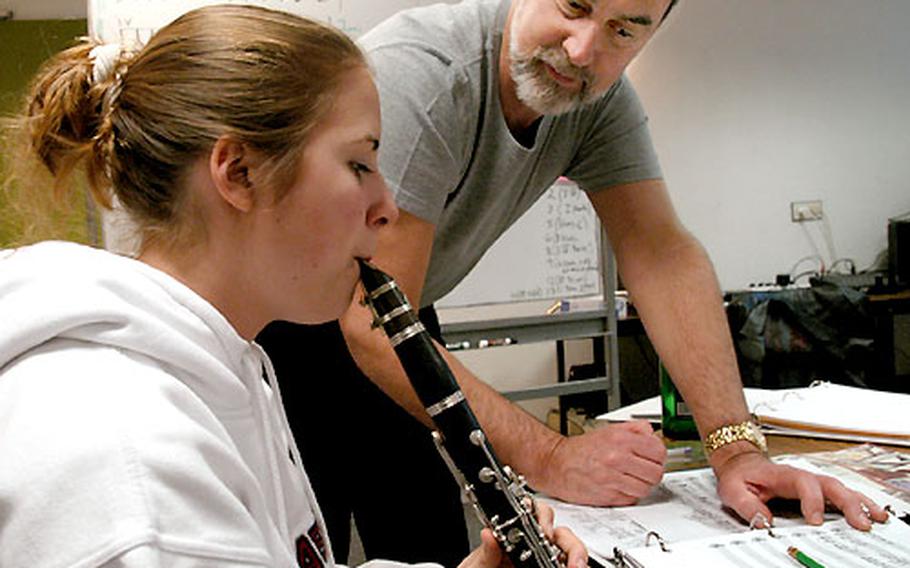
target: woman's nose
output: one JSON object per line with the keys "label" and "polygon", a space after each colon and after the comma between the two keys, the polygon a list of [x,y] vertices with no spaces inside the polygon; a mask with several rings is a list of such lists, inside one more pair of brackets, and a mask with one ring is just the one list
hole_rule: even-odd
{"label": "woman's nose", "polygon": [[384,180],[379,184],[379,197],[368,213],[368,217],[367,221],[369,226],[378,228],[395,222],[399,216],[399,211],[393,197]]}

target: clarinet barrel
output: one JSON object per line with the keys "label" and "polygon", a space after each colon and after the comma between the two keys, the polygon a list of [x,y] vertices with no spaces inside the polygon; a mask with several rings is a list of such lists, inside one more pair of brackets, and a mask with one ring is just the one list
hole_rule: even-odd
{"label": "clarinet barrel", "polygon": [[365,299],[374,314],[374,325],[383,328],[415,391],[437,428],[433,435],[437,448],[482,522],[492,530],[497,540],[516,568],[537,566],[542,567],[564,568],[560,550],[546,538],[534,514],[533,499],[525,487],[523,478],[499,462],[449,367],[402,292],[391,277],[365,261],[360,261],[360,267]]}

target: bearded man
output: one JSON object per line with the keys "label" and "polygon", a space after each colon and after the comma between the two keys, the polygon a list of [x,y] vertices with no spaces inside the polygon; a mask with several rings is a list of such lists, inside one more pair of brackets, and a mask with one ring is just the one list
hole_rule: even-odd
{"label": "bearded man", "polygon": [[[746,406],[716,276],[704,250],[677,218],[664,183],[641,103],[623,71],[657,31],[676,0],[466,0],[461,3],[406,10],[383,23],[361,38],[374,67],[382,104],[383,141],[378,164],[401,209],[398,221],[382,233],[375,263],[396,278],[429,329],[439,337],[433,304],[459,283],[497,238],[561,176],[567,176],[585,191],[607,231],[621,275],[657,351],[692,410],[709,451],[722,501],[746,520],[773,517],[764,502],[774,496],[799,499],[808,522],[820,523],[826,499],[842,509],[853,526],[865,528],[885,514],[867,499],[833,480],[771,463]],[[369,311],[355,304],[339,322],[314,328],[276,322],[258,338],[276,364],[291,424],[327,522],[336,558],[346,559],[352,513],[367,556],[456,566],[469,548],[458,489],[424,427],[431,424],[384,335],[371,331]],[[448,353],[443,353],[501,460],[526,476],[532,488],[573,503],[628,506],[646,495],[662,478],[667,451],[646,422],[610,426],[569,438],[559,435],[501,396]],[[354,432],[335,426],[340,420],[358,423]],[[320,380],[305,380],[310,373],[330,375]],[[308,406],[306,400],[320,400],[320,407]]]}

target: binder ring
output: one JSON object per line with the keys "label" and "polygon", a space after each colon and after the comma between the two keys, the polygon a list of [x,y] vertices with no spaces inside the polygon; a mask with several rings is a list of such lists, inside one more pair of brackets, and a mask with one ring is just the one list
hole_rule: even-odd
{"label": "binder ring", "polygon": [[752,518],[749,524],[749,530],[762,529],[766,529],[770,537],[776,538],[776,535],[773,533],[771,524],[765,516],[761,512],[757,512]]}
{"label": "binder ring", "polygon": [[668,552],[670,551],[665,542],[663,538],[655,531],[649,531],[646,536],[645,542],[645,546],[650,545],[650,541],[653,536],[655,538],[660,548],[664,552]]}

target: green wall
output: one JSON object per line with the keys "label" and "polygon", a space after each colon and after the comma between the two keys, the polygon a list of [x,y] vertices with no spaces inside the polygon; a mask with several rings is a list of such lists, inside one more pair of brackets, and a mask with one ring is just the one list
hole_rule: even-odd
{"label": "green wall", "polygon": [[[87,35],[87,20],[47,20],[19,21],[0,21],[0,115],[11,116],[20,110],[27,86],[42,62],[54,53],[72,44],[76,38]],[[9,195],[0,191],[0,247],[19,244],[23,223],[28,222],[12,212],[9,206]],[[41,236],[64,238],[85,242],[89,241],[84,204],[82,197],[75,199],[72,213],[64,223],[60,233]],[[4,169],[0,162],[0,173]],[[6,156],[0,156],[1,161]]]}

